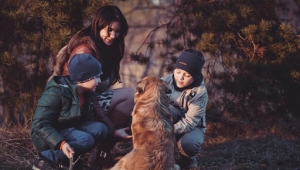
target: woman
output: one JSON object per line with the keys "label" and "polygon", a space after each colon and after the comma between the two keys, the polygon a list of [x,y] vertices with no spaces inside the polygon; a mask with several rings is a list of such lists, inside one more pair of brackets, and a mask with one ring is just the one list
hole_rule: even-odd
{"label": "woman", "polygon": [[120,68],[120,62],[124,55],[124,39],[127,33],[128,29],[127,21],[118,7],[110,5],[99,7],[93,17],[91,25],[75,34],[70,40],[67,45],[61,49],[56,57],[52,76],[69,75],[67,64],[70,58],[75,54],[86,53],[91,54],[98,59],[103,67],[103,73],[101,77],[102,82],[98,85],[97,90],[98,94],[95,98],[95,107],[97,111],[95,113],[99,120],[104,122],[108,126],[113,126],[118,128],[128,126],[130,122],[132,109],[134,104],[133,100],[134,90],[129,88],[110,89],[111,86],[117,82],[121,81],[119,72]]}
{"label": "woman", "polygon": [[[59,51],[55,59],[54,68],[52,76],[69,75],[68,69],[67,68],[68,62],[74,54],[87,53],[96,57],[103,67],[103,73],[101,77],[102,82],[98,85],[96,90],[98,95],[94,96],[94,111],[95,117],[109,127],[120,128],[128,127],[131,122],[131,114],[134,104],[133,97],[135,93],[133,89],[127,88],[110,89],[113,84],[121,81],[119,72],[120,68],[120,62],[124,55],[124,47],[125,49],[124,39],[127,33],[128,29],[127,21],[118,7],[111,5],[107,5],[99,8],[93,16],[91,25],[76,33],[70,40],[66,46]],[[103,149],[95,148],[90,154],[90,162],[96,161],[94,155],[99,155],[98,152]],[[109,142],[109,146],[105,146],[106,152],[113,147],[114,142]]]}

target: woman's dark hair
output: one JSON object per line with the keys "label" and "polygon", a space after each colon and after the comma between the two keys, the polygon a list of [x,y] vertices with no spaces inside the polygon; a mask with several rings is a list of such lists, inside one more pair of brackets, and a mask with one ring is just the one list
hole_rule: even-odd
{"label": "woman's dark hair", "polygon": [[[93,16],[91,26],[90,26],[91,36],[93,38],[98,49],[98,54],[100,57],[100,61],[103,67],[103,71],[102,80],[114,73],[115,80],[113,80],[113,84],[120,80],[120,76],[119,72],[120,66],[120,62],[124,55],[124,47],[125,49],[124,39],[127,33],[128,29],[128,25],[126,20],[120,9],[116,6],[111,5],[107,5],[99,8]],[[100,30],[111,24],[113,22],[120,22],[120,33],[112,45],[108,46],[104,43],[100,36]]]}
{"label": "woman's dark hair", "polygon": [[120,34],[118,38],[118,39],[123,40],[127,33],[128,29],[128,25],[126,20],[119,8],[117,6],[109,5],[105,5],[107,6],[103,6],[98,9],[93,16],[92,21],[91,27],[92,31],[92,35],[97,41],[101,40],[100,36],[99,35],[100,30],[111,24],[112,22],[116,21],[120,23],[121,27]]}

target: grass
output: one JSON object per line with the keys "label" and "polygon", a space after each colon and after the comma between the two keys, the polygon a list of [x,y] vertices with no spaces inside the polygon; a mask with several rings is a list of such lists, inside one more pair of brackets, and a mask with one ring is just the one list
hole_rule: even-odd
{"label": "grass", "polygon": [[[291,170],[300,170],[300,142],[299,138],[300,134],[300,129],[299,120],[294,120],[294,122],[283,123],[282,121],[273,122],[272,126],[263,125],[258,129],[252,126],[236,124],[235,125],[226,123],[227,122],[208,123],[205,142],[202,146],[202,150],[197,159],[199,164],[198,169],[205,170]],[[26,170],[32,168],[32,163],[37,153],[30,139],[29,130],[30,129],[17,127],[11,128],[6,128],[2,127],[0,130],[0,170],[15,170],[19,169]]]}
{"label": "grass", "polygon": [[30,139],[29,130],[28,128],[21,128],[17,127],[11,128],[2,128],[4,127],[0,128],[0,170],[22,170],[31,169],[34,156],[37,154],[33,145]]}
{"label": "grass", "polygon": [[202,151],[198,158],[198,162],[200,163],[200,169],[206,169],[211,170],[216,169],[226,169],[231,170],[236,169],[251,170],[268,169],[272,170],[279,169],[300,169],[300,140],[290,140],[275,136],[265,136],[263,137],[259,137],[252,139],[237,139],[217,144],[213,144],[208,146],[205,146]]}

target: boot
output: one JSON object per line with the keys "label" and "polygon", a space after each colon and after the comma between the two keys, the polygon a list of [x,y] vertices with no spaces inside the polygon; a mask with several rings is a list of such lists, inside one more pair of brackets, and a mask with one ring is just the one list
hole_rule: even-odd
{"label": "boot", "polygon": [[111,152],[111,157],[113,158],[122,157],[128,153],[133,149],[133,142],[131,141],[127,142],[117,142],[112,151]]}
{"label": "boot", "polygon": [[183,155],[181,155],[181,159],[178,162],[178,163],[182,169],[187,170],[197,170],[198,164],[196,157],[197,155],[191,157],[187,157]]}
{"label": "boot", "polygon": [[41,155],[39,153],[39,155],[35,160],[33,164],[33,165],[32,169],[35,170],[59,170],[59,166],[58,168],[59,165],[47,159]]}
{"label": "boot", "polygon": [[110,141],[112,142],[103,142],[99,143],[88,153],[87,158],[88,156],[87,163],[88,161],[88,166],[92,169],[103,169],[103,167],[108,166],[109,166],[110,161],[111,163],[110,153],[113,148],[114,144],[114,142]]}

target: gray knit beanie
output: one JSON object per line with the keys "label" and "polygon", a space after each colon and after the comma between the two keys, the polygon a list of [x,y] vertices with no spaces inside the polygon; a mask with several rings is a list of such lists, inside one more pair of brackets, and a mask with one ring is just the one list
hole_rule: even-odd
{"label": "gray knit beanie", "polygon": [[94,77],[102,74],[102,67],[100,63],[96,58],[89,54],[75,54],[70,60],[68,64],[68,69],[70,76],[70,80],[74,83],[82,82]]}

